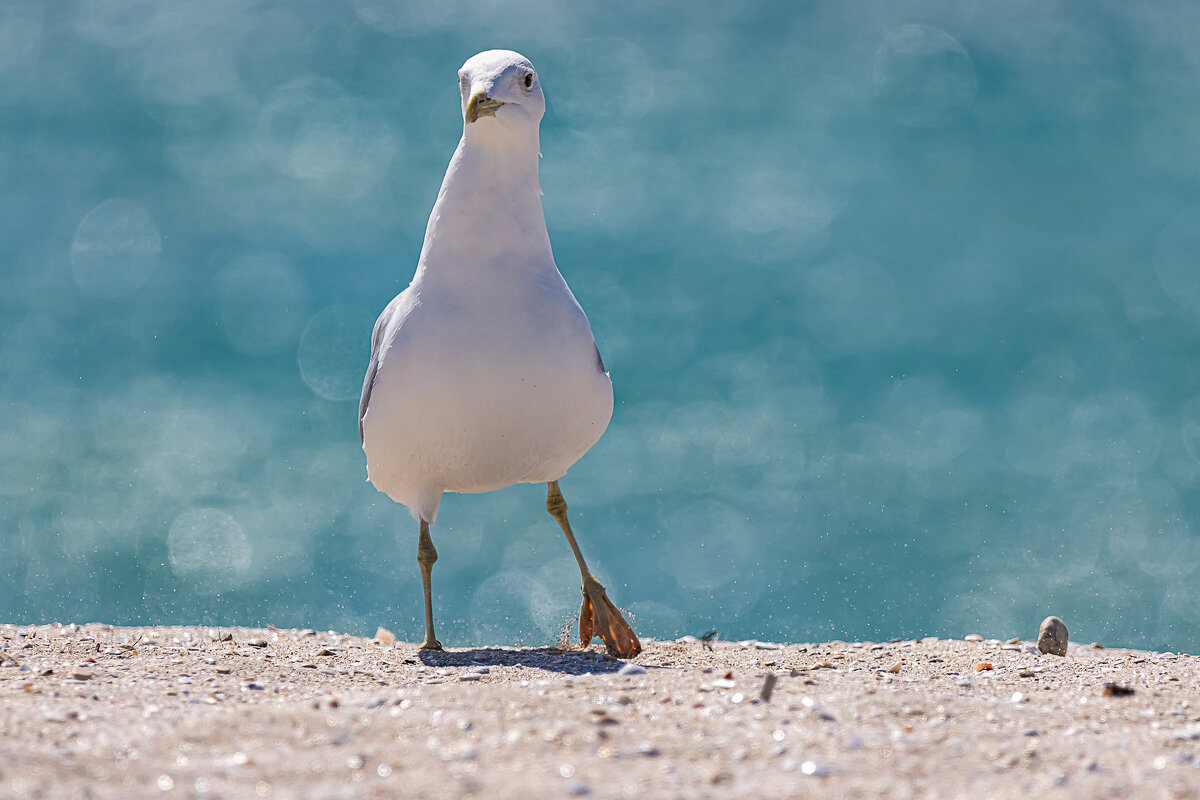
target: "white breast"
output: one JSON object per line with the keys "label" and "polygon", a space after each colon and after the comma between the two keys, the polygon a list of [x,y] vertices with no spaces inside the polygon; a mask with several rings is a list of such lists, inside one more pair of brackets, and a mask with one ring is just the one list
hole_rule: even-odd
{"label": "white breast", "polygon": [[432,524],[442,491],[487,492],[517,483],[556,480],[601,437],[610,419],[613,405],[611,382],[602,368],[587,319],[556,270],[534,282],[493,285],[488,292],[465,294],[456,286],[453,292],[420,278],[407,290],[384,331],[378,353],[379,363],[363,430],[369,477],[376,487]]}

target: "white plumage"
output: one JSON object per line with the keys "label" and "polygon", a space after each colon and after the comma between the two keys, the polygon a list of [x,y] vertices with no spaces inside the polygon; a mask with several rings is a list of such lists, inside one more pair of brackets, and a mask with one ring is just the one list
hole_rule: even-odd
{"label": "white plumage", "polygon": [[[420,519],[433,524],[442,492],[486,492],[519,483],[557,480],[602,436],[612,414],[612,387],[599,356],[587,318],[556,267],[540,201],[538,126],[546,105],[531,63],[512,51],[488,51],[468,60],[461,72],[472,88],[505,105],[495,109],[494,118],[464,124],[464,134],[451,160],[427,228],[417,269],[410,286],[389,304],[377,322],[359,416],[370,481]],[[464,90],[464,114],[471,99]]]}
{"label": "white plumage", "polygon": [[474,55],[459,71],[465,127],[434,206],[413,280],[384,310],[373,329],[371,357],[359,407],[360,431],[371,483],[407,508],[420,522],[418,553],[425,597],[425,640],[421,648],[442,649],[434,634],[430,572],[438,557],[429,531],[444,492],[485,492],[524,482],[548,482],[547,509],[560,524],[580,568],[584,596],[578,625],[582,644],[599,634],[611,652],[627,658],[640,652],[640,641],[587,567],[572,531],[557,480],[603,435],[613,411],[612,388],[585,315],[555,265],[541,203],[538,177],[539,127],[546,103],[532,63],[516,52],[497,50]]}

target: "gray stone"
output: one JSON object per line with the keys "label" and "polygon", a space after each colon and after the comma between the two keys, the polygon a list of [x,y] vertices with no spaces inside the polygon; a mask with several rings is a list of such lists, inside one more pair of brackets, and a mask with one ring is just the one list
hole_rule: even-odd
{"label": "gray stone", "polygon": [[1038,639],[1038,648],[1042,653],[1063,656],[1067,655],[1068,637],[1068,631],[1062,620],[1055,616],[1049,616],[1041,624]]}

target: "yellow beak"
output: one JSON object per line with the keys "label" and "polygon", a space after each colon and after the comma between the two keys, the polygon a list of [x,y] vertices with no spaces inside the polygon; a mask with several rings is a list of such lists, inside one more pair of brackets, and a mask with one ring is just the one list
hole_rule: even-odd
{"label": "yellow beak", "polygon": [[494,116],[498,108],[505,103],[490,99],[484,90],[478,90],[469,98],[464,116],[467,123],[474,123],[482,116]]}

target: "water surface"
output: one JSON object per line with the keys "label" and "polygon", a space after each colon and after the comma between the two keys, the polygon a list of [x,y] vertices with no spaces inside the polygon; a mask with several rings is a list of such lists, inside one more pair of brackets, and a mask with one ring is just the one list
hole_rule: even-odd
{"label": "water surface", "polygon": [[[0,619],[263,625],[422,634],[415,522],[366,483],[355,408],[374,317],[411,276],[429,211],[460,128],[456,68],[486,47],[517,48],[538,65],[549,103],[542,134],[544,203],[559,266],[588,312],[616,388],[617,408],[607,436],[562,481],[585,553],[644,635],[666,637],[718,628],[725,637],[794,640],[966,634],[1031,637],[1046,613],[1061,615],[1077,640],[1192,650],[1200,648],[1200,12],[1194,4],[914,3],[610,4],[604,12],[555,3],[213,2],[2,3],[0,9]],[[439,634],[446,643],[550,643],[578,608],[578,572],[536,486],[445,499],[436,529]]]}

